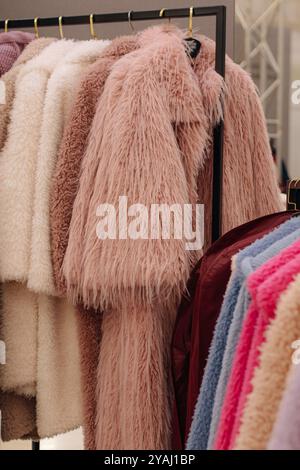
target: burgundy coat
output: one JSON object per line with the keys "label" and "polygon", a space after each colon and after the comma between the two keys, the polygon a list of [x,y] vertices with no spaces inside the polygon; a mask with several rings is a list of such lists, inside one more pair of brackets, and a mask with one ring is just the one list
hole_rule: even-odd
{"label": "burgundy coat", "polygon": [[249,245],[289,219],[294,215],[300,213],[291,211],[268,215],[242,225],[230,231],[212,245],[196,266],[193,272],[188,286],[189,298],[184,298],[179,309],[173,337],[172,351],[173,373],[175,392],[175,399],[173,417],[173,449],[179,450],[183,449],[189,432],[196,403],[216,322],[220,312],[225,292],[231,273],[231,259],[239,251]]}

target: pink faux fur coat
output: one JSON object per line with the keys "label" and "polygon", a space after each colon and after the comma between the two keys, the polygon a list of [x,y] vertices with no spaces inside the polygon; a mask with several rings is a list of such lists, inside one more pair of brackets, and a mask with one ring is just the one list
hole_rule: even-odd
{"label": "pink faux fur coat", "polygon": [[[227,388],[219,426],[215,444],[215,448],[219,450],[233,449],[240,426],[241,418],[244,411],[246,398],[252,389],[251,382],[254,370],[258,366],[260,355],[260,349],[265,339],[264,335],[267,327],[275,314],[277,303],[281,293],[286,289],[289,283],[293,280],[293,276],[299,272],[300,266],[300,242],[296,242],[290,247],[284,250],[262,266],[255,272],[249,276],[248,283],[249,290],[252,300],[245,319]],[[255,425],[256,442],[260,442],[257,437],[259,432]],[[263,440],[260,445],[264,445]]]}
{"label": "pink faux fur coat", "polygon": [[[86,73],[81,82],[79,89],[71,114],[69,122],[66,127],[59,151],[56,168],[53,180],[50,209],[52,249],[52,258],[55,287],[62,297],[66,292],[65,281],[61,271],[63,260],[68,243],[69,229],[74,201],[78,188],[80,166],[86,145],[97,102],[103,91],[105,82],[114,63],[127,53],[131,52],[139,46],[135,36],[116,38],[100,55],[98,59],[94,64],[87,68]],[[96,375],[98,362],[101,326],[101,314],[93,309],[86,310],[79,305],[77,314],[80,348],[81,374],[81,384],[83,396],[83,427],[85,448],[89,450],[95,450],[96,380]]]}
{"label": "pink faux fur coat", "polygon": [[[149,202],[194,202],[198,200],[206,204],[206,235],[210,224],[211,190],[207,182],[211,177],[211,138],[213,125],[221,117],[224,100],[225,128],[225,158],[223,230],[227,231],[234,226],[261,215],[279,210],[281,206],[270,154],[265,124],[255,87],[245,72],[227,58],[227,85],[225,95],[223,81],[214,71],[214,43],[206,38],[201,38],[202,48],[193,69],[186,55],[182,40],[183,34],[175,28],[165,26],[148,29],[138,37],[140,49],[126,56],[115,64],[107,81],[98,105],[84,158],[78,193],[74,205],[68,246],[64,262],[64,271],[71,296],[95,307],[111,307],[104,313],[98,375],[97,448],[117,449],[128,448],[169,448],[169,435],[171,388],[169,358],[170,343],[177,302],[195,258],[188,256],[180,241],[146,243],[142,240],[139,247],[127,240],[122,248],[114,243],[102,244],[95,237],[95,209],[99,202],[116,202],[117,196],[129,193],[129,201]],[[236,197],[247,190],[248,198]],[[147,192],[139,193],[147,181]]]}

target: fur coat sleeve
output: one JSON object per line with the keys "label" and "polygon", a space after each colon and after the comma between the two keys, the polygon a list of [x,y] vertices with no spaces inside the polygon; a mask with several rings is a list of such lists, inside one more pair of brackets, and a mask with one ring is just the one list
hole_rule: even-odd
{"label": "fur coat sleeve", "polygon": [[[127,196],[128,204],[141,203],[150,211],[151,204],[176,204],[195,203],[197,199],[197,176],[205,158],[205,150],[210,138],[208,133],[212,123],[203,108],[203,96],[185,50],[181,35],[167,29],[151,28],[140,35],[141,49],[125,56],[117,62],[107,80],[103,94],[99,100],[83,162],[79,188],[74,205],[70,230],[69,242],[64,261],[64,271],[73,299],[82,299],[85,304],[104,308],[127,296],[138,297],[143,304],[163,292],[162,299],[176,301],[182,292],[191,266],[199,254],[185,249],[185,240],[176,238],[139,240],[121,239],[100,241],[96,233],[96,210],[99,204],[109,202],[118,208],[119,196]],[[173,131],[179,127],[181,142]],[[97,274],[99,265],[103,266],[101,277]],[[218,109],[218,103],[213,103],[214,109]]]}
{"label": "fur coat sleeve", "polygon": [[[285,209],[281,200],[275,172],[263,110],[257,90],[249,75],[227,56],[226,61],[226,90],[223,103],[224,111],[224,144],[223,167],[223,191],[222,232],[224,233],[237,226],[261,216],[280,211]],[[214,66],[214,58],[215,44],[209,38],[201,37],[202,48],[199,56],[196,61],[196,72],[199,78],[200,85],[206,93],[206,113],[211,113],[211,101],[216,91],[215,82],[211,74]],[[211,187],[206,183],[212,180],[212,146],[206,150],[209,156],[199,174],[198,186],[199,200],[205,204],[205,249],[211,244]]]}

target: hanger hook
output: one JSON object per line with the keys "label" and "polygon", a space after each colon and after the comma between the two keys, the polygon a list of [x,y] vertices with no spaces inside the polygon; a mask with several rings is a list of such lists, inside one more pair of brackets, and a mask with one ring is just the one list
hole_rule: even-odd
{"label": "hanger hook", "polygon": [[[160,10],[159,17],[164,17],[164,16],[166,9],[167,8],[163,8]],[[171,19],[170,16],[168,19],[169,23],[170,23]]]}
{"label": "hanger hook", "polygon": [[296,180],[296,184],[299,180],[292,179],[292,181],[291,179],[288,186],[287,203],[288,207],[289,205],[293,205],[294,206],[294,210],[297,210],[297,205],[293,200],[292,202],[290,198],[291,194],[291,187],[294,183]]}
{"label": "hanger hook", "polygon": [[39,38],[38,23],[38,17],[35,17],[34,20],[34,26],[35,34],[36,38]]}
{"label": "hanger hook", "polygon": [[4,32],[7,33],[8,31],[8,25],[9,19],[6,19],[5,21]]}
{"label": "hanger hook", "polygon": [[94,27],[94,15],[92,14],[90,14],[90,32],[91,36],[93,39],[97,39],[97,38]]}
{"label": "hanger hook", "polygon": [[63,26],[62,27],[63,21],[63,17],[61,16],[59,16],[58,21],[59,29],[60,39],[64,39]]}
{"label": "hanger hook", "polygon": [[128,13],[128,21],[130,26],[133,32],[134,30],[135,32],[134,26],[133,26],[131,18],[132,14],[132,10],[131,9]]}
{"label": "hanger hook", "polygon": [[189,37],[192,37],[193,33],[193,18],[194,8],[192,5],[189,10]]}

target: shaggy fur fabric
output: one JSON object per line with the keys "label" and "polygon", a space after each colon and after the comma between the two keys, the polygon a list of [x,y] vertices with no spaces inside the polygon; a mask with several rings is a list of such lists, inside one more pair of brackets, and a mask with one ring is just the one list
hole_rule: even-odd
{"label": "shaggy fur fabric", "polygon": [[[270,263],[269,270],[264,272],[263,274],[267,273],[266,281],[261,285],[256,284],[257,292],[257,304],[259,313],[248,361],[244,379],[242,392],[240,397],[232,439],[232,447],[239,430],[239,434],[236,443],[235,448],[240,449],[265,449],[267,445],[273,426],[279,402],[278,398],[273,400],[271,393],[263,410],[261,417],[261,395],[257,396],[254,391],[252,395],[252,380],[254,371],[260,364],[261,350],[262,346],[265,341],[265,332],[271,321],[275,317],[276,307],[281,295],[288,287],[295,277],[300,271],[300,241],[281,254],[283,258],[274,260],[273,269],[277,264],[278,270],[271,276],[272,268]],[[280,391],[282,387],[277,388],[277,382],[275,397],[281,396]],[[272,382],[270,370],[264,379],[269,385],[268,376]],[[257,280],[249,279],[249,283],[258,281],[259,274],[257,271]],[[280,372],[283,366],[281,363],[278,367]],[[239,428],[242,417],[242,424]],[[283,264],[279,267],[283,259]]]}
{"label": "shaggy fur fabric", "polygon": [[[249,171],[244,167],[245,174],[252,174],[250,161],[255,153],[258,157],[256,165],[260,169],[262,164],[268,168],[262,172],[263,183],[261,180],[253,183],[258,191],[262,191],[265,196],[258,198],[253,205],[249,204],[245,208],[232,211],[232,205],[226,213],[224,220],[225,230],[261,214],[276,211],[279,207],[275,179],[269,179],[270,171],[272,172],[272,165],[271,158],[264,158],[268,148],[267,137],[259,103],[254,87],[246,75],[236,66],[230,60],[228,65],[230,77],[230,92],[226,102],[226,109],[231,125],[226,127],[227,138],[225,148],[225,159],[228,163],[227,167],[230,171],[225,172],[225,180],[228,190],[228,194],[236,195],[237,184],[241,183],[241,190],[244,190],[244,180],[238,176],[235,180],[232,176],[232,170],[241,169],[241,161],[237,165],[229,163],[232,159],[232,155],[236,150],[236,146],[230,143],[230,136],[240,136],[240,141],[244,142],[245,136],[241,122],[236,122],[236,110],[238,105],[245,109],[249,108],[249,114],[245,118],[244,129],[248,128],[250,122],[255,126],[259,124],[254,140],[248,141],[244,147],[245,155],[243,166],[250,164]],[[203,80],[205,84],[203,95],[203,102],[206,106],[206,113],[213,118],[220,114],[222,89],[222,82],[212,71],[214,59],[214,46],[212,42],[203,37],[204,46],[201,55],[201,60],[196,61],[195,70],[199,76],[199,83]],[[209,201],[210,192],[204,189],[208,188],[207,183],[211,176],[211,160],[207,159],[203,163],[202,172],[200,176],[200,200],[207,204],[207,229],[210,220]],[[240,89],[241,74],[245,83],[244,97],[245,102],[241,105],[241,96],[236,101],[236,89]],[[78,173],[78,164],[74,168],[74,173],[71,163],[70,170],[74,177],[75,186],[71,185],[71,208],[73,203],[73,188],[77,189]],[[191,140],[178,126],[177,131],[183,146],[184,141],[187,146]],[[66,245],[68,238],[68,223],[63,228],[62,232]],[[63,251],[57,270],[60,276],[60,269],[65,247]],[[249,107],[249,94],[253,99],[253,103]],[[252,114],[252,105],[256,111],[254,120]],[[232,204],[236,201],[236,197],[232,197]],[[70,203],[66,209],[70,214]],[[207,154],[211,153],[208,146]],[[63,177],[65,178],[68,173],[66,171]],[[71,217],[67,214],[66,220]],[[65,283],[62,279],[62,288]],[[215,103],[219,103],[215,109]],[[253,192],[253,200],[256,198]],[[205,74],[208,67],[210,70]],[[79,165],[81,160],[79,155]],[[267,176],[268,181],[264,180]]]}
{"label": "shaggy fur fabric", "polygon": [[[98,447],[115,448],[131,448],[130,436],[119,435],[117,429],[110,423],[115,423],[115,419],[106,417],[100,421],[103,396],[115,397],[115,406],[111,405],[110,412],[118,408],[118,404],[124,395],[123,391],[116,392],[117,379],[104,370],[111,361],[102,362],[101,355],[108,354],[110,344],[112,361],[116,353],[111,346],[113,342],[119,348],[124,327],[137,331],[143,331],[143,318],[134,314],[132,309],[155,304],[153,299],[160,298],[166,304],[176,298],[185,284],[191,261],[178,242],[175,247],[170,243],[150,255],[155,245],[142,243],[137,247],[128,240],[119,244],[128,247],[128,252],[117,247],[113,257],[109,255],[115,242],[107,246],[96,241],[94,231],[96,206],[102,201],[116,202],[117,195],[130,193],[130,201],[148,202],[159,201],[195,201],[197,197],[193,180],[200,170],[201,177],[210,146],[210,132],[215,121],[220,117],[224,86],[222,82],[212,69],[214,45],[209,41],[201,38],[203,50],[195,64],[196,81],[181,42],[181,33],[154,27],[140,36],[142,50],[126,56],[116,64],[106,84],[104,92],[99,102],[90,136],[89,146],[83,161],[83,167],[78,194],[74,206],[68,246],[64,262],[64,270],[73,299],[81,298],[89,305],[106,307],[113,303],[119,313],[116,325],[105,334],[105,313],[102,328],[103,336],[100,355],[99,377],[109,377],[109,381],[99,383],[105,388],[105,396],[99,387],[97,442]],[[240,85],[228,90],[225,99],[225,113],[227,110],[226,149],[230,171],[225,176],[229,198],[234,205],[237,181],[264,194],[255,207],[250,204],[235,211],[231,204],[225,217],[226,229],[261,213],[276,211],[281,207],[275,180],[271,175],[273,171],[269,154],[266,130],[258,99],[253,85],[246,74],[228,60],[229,86]],[[233,185],[232,167],[239,170],[243,167],[243,175],[253,175],[242,166],[249,163],[253,158],[257,159],[260,174],[269,176],[263,185],[259,180],[249,181],[237,176]],[[138,189],[144,183],[130,183],[131,170],[135,177],[140,164],[143,169],[142,177],[148,181],[154,181],[148,186],[155,191],[161,185],[167,193],[158,197],[150,191],[141,198]],[[121,410],[120,422],[126,421],[126,413],[134,418],[133,426],[138,428],[140,405],[133,410]],[[176,140],[185,158],[179,162],[177,149],[172,138],[172,130],[168,127],[171,120],[175,122]],[[244,127],[236,118],[237,105],[249,111]],[[245,151],[245,162],[236,151],[235,143],[237,135],[241,136],[242,147]],[[178,178],[180,191],[169,193],[168,180]],[[151,135],[160,136],[163,129],[165,133],[163,142],[155,138],[155,148],[147,147]],[[209,194],[207,183],[200,184],[200,194],[207,193],[200,200],[207,201]],[[245,131],[249,126],[249,121],[253,125],[250,140],[245,146]],[[158,445],[160,449],[169,446],[168,432]],[[135,446],[142,449],[145,443],[142,436],[136,437]],[[138,117],[145,115],[144,103],[148,114],[147,127],[143,126],[143,119]],[[164,164],[159,172],[151,166],[154,161]],[[166,264],[171,271],[163,270],[161,277],[157,268]],[[157,86],[157,79],[163,67],[163,83]],[[119,178],[126,160],[126,178]],[[122,139],[114,135],[115,128],[121,129]],[[143,357],[136,357],[136,366],[139,370]],[[99,263],[106,269],[97,277]],[[150,430],[152,416],[150,412],[146,416]],[[186,187],[182,182],[182,165],[187,183]],[[146,89],[151,90],[151,96],[140,95]],[[169,99],[169,106],[160,108],[165,99]],[[113,184],[112,167],[118,177]],[[151,119],[152,105],[155,110],[155,120]],[[166,419],[167,412],[165,408],[160,415]],[[120,372],[115,367],[112,371],[120,377]],[[81,246],[83,238],[86,242],[82,253]],[[137,152],[142,142],[144,152]],[[237,96],[236,89],[242,90],[241,96]],[[164,341],[163,348],[169,348],[168,342]],[[173,316],[170,312],[169,321],[173,323]],[[178,250],[178,256],[174,258],[174,250]],[[165,389],[164,380],[159,387]],[[118,269],[113,268],[118,259]],[[147,157],[147,151],[151,150],[151,156]],[[149,387],[146,382],[140,388]],[[120,320],[125,324],[117,327]],[[165,86],[164,97],[160,96]],[[134,247],[134,258],[130,254]],[[128,147],[129,142],[137,145]],[[139,161],[142,153],[143,164]],[[122,89],[122,99],[118,99]],[[233,163],[235,154],[237,165]],[[210,164],[205,170],[210,172]],[[269,167],[265,171],[261,165]],[[175,85],[169,88],[166,83]],[[91,193],[96,186],[97,192]],[[166,179],[164,184],[159,180]],[[112,332],[119,333],[117,337]]]}
{"label": "shaggy fur fabric", "polygon": [[[196,449],[205,450],[208,445],[208,440],[213,412],[214,400],[217,399],[216,394],[219,379],[223,366],[230,371],[232,363],[223,362],[226,353],[227,339],[229,334],[231,333],[230,328],[235,317],[244,317],[244,310],[237,311],[238,306],[243,308],[244,304],[248,302],[246,288],[242,286],[245,282],[246,276],[242,268],[243,260],[247,258],[251,259],[264,252],[269,247],[270,243],[276,243],[284,237],[294,233],[296,229],[300,227],[300,219],[293,219],[281,225],[273,231],[262,238],[257,240],[252,244],[240,252],[235,258],[234,271],[227,289],[218,321],[216,325],[215,331],[200,391],[196,406],[190,433],[187,444],[187,448],[192,450]],[[243,302],[239,296],[245,294]],[[234,355],[234,351],[232,351],[232,356]]]}
{"label": "shaggy fur fabric", "polygon": [[[259,356],[259,346],[263,341],[263,333],[267,324],[270,320],[270,315],[274,314],[276,303],[279,295],[282,291],[281,277],[278,277],[279,281],[276,288],[268,284],[269,278],[273,274],[291,260],[299,253],[300,243],[296,242],[292,246],[278,254],[269,261],[261,266],[256,272],[250,275],[247,282],[249,290],[252,300],[244,321],[242,330],[225,396],[218,432],[216,439],[215,448],[221,450],[225,450],[233,447],[240,420],[240,415],[244,402],[238,400],[245,400],[242,394],[244,379],[247,376],[252,378],[253,368]],[[271,298],[267,302],[269,306],[266,313],[260,312],[259,306],[257,302],[256,291],[261,283],[265,283],[266,288],[269,285],[268,292]],[[246,260],[247,264],[251,264],[251,260]],[[251,267],[256,266],[254,262]],[[274,282],[278,278],[274,277]]]}
{"label": "shaggy fur fabric", "polygon": [[[63,260],[67,246],[73,206],[78,187],[80,167],[90,129],[95,112],[97,102],[103,91],[104,85],[113,64],[121,57],[137,48],[138,43],[134,36],[115,39],[101,54],[95,64],[88,67],[85,76],[82,80],[60,148],[52,186],[50,209],[51,226],[52,256],[55,286],[58,292],[63,296],[66,291],[65,283],[61,270]],[[96,392],[96,380],[101,330],[101,314],[91,309],[87,310],[79,306],[77,316],[80,347],[81,375],[81,384],[83,396],[83,424],[85,448],[89,450],[95,450]]]}
{"label": "shaggy fur fabric", "polygon": [[[0,391],[0,407],[2,415],[1,428],[1,437],[3,441],[28,437],[28,438],[37,438],[36,423],[35,399],[22,395],[17,395],[12,392],[6,392]],[[0,78],[5,86],[5,103],[0,105],[0,151],[3,147],[7,137],[7,131],[10,121],[10,115],[15,95],[15,83],[18,75],[25,63],[29,61],[36,56],[47,46],[56,39],[53,38],[40,38],[30,42],[16,61],[11,69]],[[8,285],[4,284],[0,287],[6,297],[6,288],[12,295],[12,299],[17,298],[22,294],[23,287],[15,283]],[[3,330],[8,327],[7,321],[1,304],[0,313],[0,339],[5,341]],[[18,349],[18,353],[20,352],[26,356],[27,351],[22,348],[23,342]],[[28,321],[30,325],[31,314],[34,310],[26,311],[29,315]],[[0,365],[0,384],[4,367]],[[28,344],[31,345],[35,338],[31,337]],[[9,355],[9,348],[5,350]],[[6,312],[10,314],[6,307]],[[17,336],[18,328],[15,332]]]}

